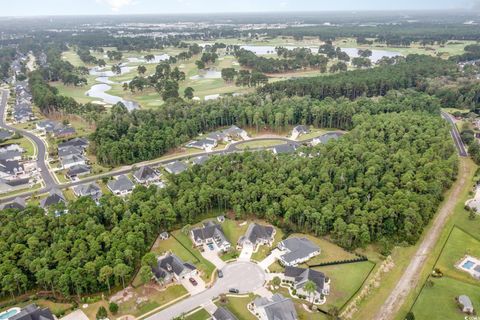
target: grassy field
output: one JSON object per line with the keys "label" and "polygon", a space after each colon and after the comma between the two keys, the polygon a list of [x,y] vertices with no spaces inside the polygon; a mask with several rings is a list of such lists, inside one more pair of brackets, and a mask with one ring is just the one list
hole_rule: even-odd
{"label": "grassy field", "polygon": [[480,241],[458,228],[454,228],[452,231],[435,267],[439,268],[445,275],[458,280],[480,286],[480,280],[474,279],[471,275],[456,268],[455,266],[466,254],[480,259]]}
{"label": "grassy field", "polygon": [[85,64],[80,58],[73,48],[70,48],[69,50],[62,53],[62,59],[71,63],[73,66],[78,67],[85,66]]}
{"label": "grassy field", "polygon": [[321,308],[328,311],[331,306],[341,307],[352,297],[361,286],[364,281],[367,277],[374,266],[373,262],[366,261],[356,263],[336,265],[330,266],[316,267],[313,269],[322,272],[331,279],[330,290],[330,294],[327,298],[327,303]]}
{"label": "grassy field", "polygon": [[70,97],[74,99],[80,103],[85,103],[92,102],[99,99],[90,97],[85,94],[89,89],[95,82],[94,80],[89,80],[87,85],[83,86],[67,86],[60,82],[52,82],[49,84],[58,89],[59,94]]}
{"label": "grassy field", "polygon": [[210,315],[206,310],[202,308],[194,313],[187,316],[186,316],[184,320],[205,320],[210,319]]}
{"label": "grassy field", "polygon": [[262,140],[260,141],[248,141],[237,145],[237,148],[241,150],[257,148],[263,147],[264,148],[269,147],[273,147],[278,145],[282,145],[286,144],[286,142],[282,140]]}
{"label": "grassy field", "polygon": [[228,301],[223,305],[220,301],[215,304],[218,306],[222,306],[226,308],[240,320],[257,320],[257,318],[247,309],[247,305],[254,300],[255,296],[251,295],[248,297],[228,297]]}
{"label": "grassy field", "polygon": [[226,219],[222,224],[222,228],[224,233],[226,237],[234,247],[236,244],[241,236],[244,235],[248,227],[249,223],[245,223],[245,221],[237,221],[229,219]]}
{"label": "grassy field", "polygon": [[434,319],[443,320],[467,319],[465,314],[463,314],[457,305],[455,298],[463,294],[469,296],[473,304],[475,310],[479,310],[480,306],[480,287],[469,284],[446,277],[438,279],[431,278],[433,285],[432,287],[425,287],[419,296],[412,310],[417,320],[427,320]]}

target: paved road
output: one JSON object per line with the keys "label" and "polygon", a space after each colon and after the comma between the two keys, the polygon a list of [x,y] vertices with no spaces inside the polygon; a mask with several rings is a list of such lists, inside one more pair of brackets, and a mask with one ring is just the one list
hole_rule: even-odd
{"label": "paved road", "polygon": [[202,305],[206,304],[214,298],[218,296],[222,293],[228,293],[229,288],[234,288],[239,289],[240,294],[252,292],[262,287],[266,280],[266,273],[256,264],[251,262],[241,261],[237,261],[226,265],[222,270],[224,277],[218,279],[212,287],[198,294],[181,301],[157,313],[146,318],[146,320],[169,320],[182,314],[190,311]]}
{"label": "paved road", "polygon": [[457,148],[458,152],[461,157],[467,157],[468,155],[464,144],[461,138],[460,134],[456,125],[455,124],[453,116],[448,113],[442,111],[441,113],[443,118],[448,122],[449,122],[451,126],[451,130],[450,131],[453,139]]}
{"label": "paved road", "polygon": [[18,132],[23,135],[31,139],[36,145],[37,151],[37,168],[41,169],[41,174],[45,184],[45,190],[48,190],[53,187],[57,185],[55,181],[46,164],[46,157],[47,153],[46,148],[44,141],[35,135],[25,130],[16,128],[11,126],[7,125],[5,120],[6,114],[5,110],[6,110],[7,103],[9,91],[2,89],[1,91],[2,97],[0,103],[0,127],[10,130]]}

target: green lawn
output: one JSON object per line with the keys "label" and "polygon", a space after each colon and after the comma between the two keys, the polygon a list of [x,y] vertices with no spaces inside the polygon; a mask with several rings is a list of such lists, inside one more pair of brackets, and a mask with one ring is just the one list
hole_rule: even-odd
{"label": "green lawn", "polygon": [[250,148],[250,149],[263,147],[264,148],[273,147],[278,145],[282,145],[286,144],[286,142],[282,140],[262,140],[258,141],[247,141],[243,143],[237,145],[237,149],[244,150]]}
{"label": "green lawn", "polygon": [[248,227],[249,223],[245,223],[245,221],[237,221],[229,219],[226,219],[222,224],[222,228],[225,235],[232,245],[233,246],[235,246],[242,235],[244,235]]}
{"label": "green lawn", "polygon": [[328,277],[331,279],[329,297],[328,295],[326,304],[322,306],[322,310],[328,310],[331,306],[342,307],[360,287],[374,266],[374,263],[367,261],[366,262],[362,262],[347,264],[336,265],[319,267],[315,267],[314,270],[321,271]]}
{"label": "green lawn", "polygon": [[226,308],[240,320],[257,320],[257,318],[247,309],[247,305],[254,300],[255,296],[251,295],[248,297],[228,297],[227,303],[223,304],[220,302],[215,303],[218,306],[222,306]]}
{"label": "green lawn", "polygon": [[88,84],[84,86],[67,86],[60,82],[52,82],[49,84],[58,89],[60,95],[68,96],[74,99],[80,103],[86,103],[100,100],[95,98],[90,97],[85,94],[90,88],[93,84],[97,83],[93,80],[88,80]]}
{"label": "green lawn", "polygon": [[210,319],[210,315],[204,308],[201,309],[190,315],[186,316],[184,320],[205,320]]}
{"label": "green lawn", "polygon": [[447,276],[476,285],[480,285],[480,280],[475,279],[471,275],[456,268],[455,266],[466,254],[480,259],[480,241],[458,228],[454,228],[441,254],[436,266],[438,268]]}
{"label": "green lawn", "polygon": [[303,304],[307,305],[310,303],[306,300],[299,299],[295,298],[292,298],[286,288],[281,287],[277,290],[275,290],[275,293],[279,293],[286,297],[291,298],[294,303],[295,307],[298,317],[299,320],[324,320],[331,319],[322,313],[318,312],[309,312],[304,309]]}
{"label": "green lawn", "polygon": [[85,64],[80,58],[73,48],[70,48],[69,50],[62,53],[62,59],[69,62],[74,66],[76,67],[85,66]]}
{"label": "green lawn", "polygon": [[22,155],[25,157],[30,157],[34,155],[34,147],[30,140],[25,137],[20,137],[22,138],[14,139],[10,139],[5,141],[1,143],[0,147],[3,146],[10,144],[19,144],[25,151],[26,152]]}
{"label": "green lawn", "polygon": [[457,306],[455,298],[463,294],[469,296],[473,304],[475,310],[480,310],[480,287],[469,284],[446,277],[438,279],[429,278],[433,281],[433,287],[424,287],[421,292],[412,310],[416,320],[428,320],[432,319],[445,320],[460,320],[467,319],[465,314],[463,314]]}
{"label": "green lawn", "polygon": [[310,132],[308,134],[304,134],[298,137],[297,139],[298,141],[302,141],[318,137],[326,133],[328,131],[324,129],[310,128]]}

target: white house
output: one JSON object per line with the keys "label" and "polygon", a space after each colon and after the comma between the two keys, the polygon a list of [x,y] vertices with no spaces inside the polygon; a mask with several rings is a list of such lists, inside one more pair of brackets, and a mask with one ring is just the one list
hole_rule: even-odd
{"label": "white house", "polygon": [[245,235],[241,236],[237,244],[241,249],[246,245],[251,246],[253,250],[260,245],[267,245],[271,246],[273,242],[276,231],[273,226],[266,226],[255,223],[251,223],[246,231]]}
{"label": "white house", "polygon": [[316,284],[316,289],[313,298],[315,303],[323,303],[325,299],[325,296],[329,294],[330,290],[330,279],[326,277],[324,273],[311,269],[294,267],[287,266],[284,272],[284,276],[285,280],[292,281],[295,288],[298,294],[309,296],[309,294],[304,289],[305,284],[309,281],[311,281]]}
{"label": "white house", "polygon": [[259,297],[254,300],[252,304],[254,313],[258,315],[259,320],[298,320],[298,316],[296,311],[295,306],[291,299],[285,297],[280,294],[276,293],[269,299],[265,297]]}
{"label": "white house", "polygon": [[231,248],[231,244],[226,238],[220,225],[215,223],[211,221],[207,221],[202,227],[191,229],[191,236],[193,241],[196,246],[200,246],[204,244],[215,244],[220,251],[227,251]]}
{"label": "white house", "polygon": [[282,241],[278,244],[278,248],[282,251],[282,255],[279,258],[280,263],[285,266],[296,266],[307,261],[315,256],[320,254],[320,248],[316,245],[306,238],[300,238],[294,237]]}

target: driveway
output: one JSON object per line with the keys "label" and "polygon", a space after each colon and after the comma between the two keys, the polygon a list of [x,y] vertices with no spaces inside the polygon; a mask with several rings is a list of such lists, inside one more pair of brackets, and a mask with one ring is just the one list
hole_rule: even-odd
{"label": "driveway", "polygon": [[253,251],[253,246],[250,244],[245,244],[243,247],[241,252],[239,256],[239,260],[244,261],[250,261]]}
{"label": "driveway", "polygon": [[274,263],[276,259],[277,259],[284,253],[277,248],[271,252],[269,256],[268,256],[258,264],[263,270],[267,269],[270,265]]}
{"label": "driveway", "polygon": [[263,287],[266,277],[265,272],[256,264],[249,262],[239,261],[228,264],[222,269],[224,276],[223,278],[219,278],[212,287],[200,293],[183,300],[147,318],[149,320],[169,320],[184,313],[191,311],[201,305],[206,305],[214,298],[223,293],[227,293],[230,288],[235,288],[239,290],[241,294],[253,292]]}
{"label": "driveway", "polygon": [[218,252],[216,246],[214,246],[214,250],[212,250],[206,245],[203,246],[204,250],[205,251],[201,252],[201,253],[204,258],[213,264],[214,264],[217,269],[221,269],[227,264],[218,256]]}
{"label": "driveway", "polygon": [[180,279],[180,282],[185,288],[192,296],[201,292],[205,290],[205,283],[201,277],[198,274],[191,277],[195,280],[196,280],[197,284],[195,287],[189,280],[190,277],[185,277],[187,278]]}

